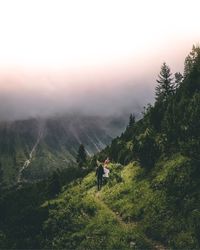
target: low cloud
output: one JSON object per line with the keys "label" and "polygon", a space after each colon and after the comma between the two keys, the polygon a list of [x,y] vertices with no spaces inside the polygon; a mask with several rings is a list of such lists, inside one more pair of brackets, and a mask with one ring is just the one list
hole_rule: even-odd
{"label": "low cloud", "polygon": [[145,60],[138,60],[131,57],[126,60],[117,61],[112,64],[105,64],[100,67],[92,66],[88,67],[59,69],[42,69],[38,70],[34,69],[18,69],[8,68],[10,69],[1,68],[0,75],[0,121],[5,120],[10,120],[23,119],[40,116],[44,117],[76,112],[88,115],[101,115],[105,116],[120,115],[123,113],[140,113],[145,105],[154,102],[154,91],[156,83],[156,79],[163,61],[167,62],[173,72],[182,71],[184,59],[190,46],[185,44],[178,49],[170,47],[153,56],[145,57]]}
{"label": "low cloud", "polygon": [[147,78],[143,77],[143,79],[134,79],[130,77],[124,79],[124,76],[120,76],[117,73],[115,77],[110,75],[106,77],[102,74],[96,75],[84,75],[80,76],[65,74],[22,74],[16,73],[11,74],[0,76],[0,120],[10,120],[23,119],[40,116],[51,116],[57,114],[80,112],[89,115],[121,115],[122,113],[137,112],[141,111],[142,107],[146,104],[153,101],[153,92],[152,85],[149,85]]}

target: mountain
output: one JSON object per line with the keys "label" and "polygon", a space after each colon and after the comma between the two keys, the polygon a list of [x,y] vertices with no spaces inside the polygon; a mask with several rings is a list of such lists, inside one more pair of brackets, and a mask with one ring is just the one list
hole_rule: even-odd
{"label": "mountain", "polygon": [[31,181],[40,180],[50,175],[56,168],[63,169],[72,165],[76,165],[76,157],[78,148],[80,144],[84,144],[88,156],[90,156],[106,147],[111,141],[114,136],[119,135],[124,128],[125,119],[113,117],[115,118],[112,118],[76,115],[68,115],[64,116],[59,116],[46,119],[30,119],[21,121],[5,122],[0,124],[0,160],[3,170],[5,183],[10,184],[23,181]]}
{"label": "mountain", "polygon": [[[76,168],[67,169],[63,172],[58,172],[48,179],[37,183],[25,183],[21,188],[4,190],[0,198],[0,248],[25,249],[150,249],[200,249],[200,151],[200,47],[193,47],[192,51],[186,59],[185,64],[184,77],[178,82],[172,80],[172,75],[168,66],[163,64],[158,81],[155,104],[147,107],[142,118],[137,121],[131,115],[129,123],[124,132],[113,140],[111,144],[88,160],[87,164],[88,168],[80,170]],[[104,184],[101,190],[97,192],[94,164],[97,160],[102,161],[109,156],[111,162],[108,167],[110,171],[110,177]]]}

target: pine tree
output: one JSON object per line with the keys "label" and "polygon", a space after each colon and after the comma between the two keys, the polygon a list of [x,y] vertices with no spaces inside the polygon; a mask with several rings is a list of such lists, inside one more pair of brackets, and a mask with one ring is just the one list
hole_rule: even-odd
{"label": "pine tree", "polygon": [[135,123],[135,116],[132,114],[130,114],[129,121],[129,125],[127,126],[132,127]]}
{"label": "pine tree", "polygon": [[170,69],[165,62],[164,62],[162,66],[161,65],[161,70],[159,75],[158,76],[159,79],[157,81],[158,84],[155,89],[156,100],[159,101],[166,101],[166,100],[169,96],[173,94],[174,90],[174,83],[172,82],[173,78],[171,78],[171,76],[172,74]]}
{"label": "pine tree", "polygon": [[191,58],[190,53],[186,58],[184,64],[184,78],[186,78],[188,76],[192,69],[193,65],[192,56]]}
{"label": "pine tree", "polygon": [[61,189],[60,178],[59,170],[55,170],[52,174],[50,178],[49,179],[47,187],[48,192],[50,196],[51,197],[58,194],[59,193]]}
{"label": "pine tree", "polygon": [[77,162],[79,166],[79,167],[83,167],[84,163],[86,162],[87,154],[86,152],[83,144],[82,143],[79,147],[77,157]]}
{"label": "pine tree", "polygon": [[183,75],[179,72],[177,72],[174,74],[175,82],[175,88],[177,89],[180,85],[181,84],[183,79]]}
{"label": "pine tree", "polygon": [[197,46],[193,45],[192,49],[188,56],[186,58],[184,64],[184,78],[186,78],[192,71],[194,67],[198,62],[199,65],[200,59],[200,47],[198,44]]}

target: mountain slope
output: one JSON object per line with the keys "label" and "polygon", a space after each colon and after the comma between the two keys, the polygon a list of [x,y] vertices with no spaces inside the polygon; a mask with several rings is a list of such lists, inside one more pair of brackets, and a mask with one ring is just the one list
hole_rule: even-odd
{"label": "mountain slope", "polygon": [[[118,164],[110,164],[109,168],[111,171],[108,183],[104,185],[101,191],[97,193],[95,171],[82,178],[64,186],[61,193],[54,199],[49,200],[45,195],[42,199],[44,189],[43,184],[40,184],[40,196],[36,192],[36,188],[31,186],[17,191],[12,194],[6,195],[0,203],[1,213],[1,222],[0,233],[2,241],[1,247],[6,248],[24,248],[85,249],[127,249],[131,248],[138,249],[199,249],[199,208],[200,186],[193,183],[199,183],[197,174],[198,172],[198,165],[194,165],[189,158],[179,155],[174,155],[171,159],[158,162],[151,176],[145,174],[145,170],[136,161],[125,166]],[[18,204],[13,211],[13,204],[18,196]],[[21,225],[21,221],[24,221],[25,230]],[[196,182],[194,182],[194,176],[196,176]],[[32,221],[33,217],[36,222]]]}
{"label": "mountain slope", "polygon": [[138,160],[144,168],[151,169],[160,158],[165,157],[170,157],[171,154],[180,153],[193,159],[200,160],[200,118],[200,49],[197,47],[194,52],[193,65],[190,72],[188,72],[184,79],[180,84],[178,88],[174,88],[173,92],[168,95],[166,99],[159,99],[153,106],[151,105],[147,106],[144,112],[144,117],[138,121],[133,123],[128,126],[123,134],[112,141],[111,145],[104,150],[99,156],[105,158],[108,154],[113,161],[123,164],[126,164],[132,160]]}
{"label": "mountain slope", "polygon": [[[1,216],[0,238],[1,248],[12,248],[91,249],[200,249],[200,158],[200,48],[195,48],[191,54],[190,69],[185,72],[183,81],[162,99],[157,100],[154,106],[148,106],[144,113],[144,117],[135,123],[133,118],[122,135],[114,139],[111,144],[88,161],[88,170],[92,171],[86,176],[86,171],[81,179],[72,178],[59,192],[57,187],[62,174],[46,185],[48,187],[54,185],[54,197],[46,195],[41,191],[44,197],[38,200],[32,184],[29,190],[19,189],[9,197],[6,192],[0,200]],[[97,192],[95,172],[95,164],[97,157],[101,162],[109,156],[111,160],[109,167],[111,171],[109,179],[100,192]],[[13,211],[13,204],[15,196],[22,198],[30,195],[35,198],[34,202],[23,207],[23,203]],[[32,216],[38,218],[38,223],[33,224],[27,211],[31,211]],[[19,224],[19,219],[25,222],[26,230]],[[23,213],[18,216],[22,208]],[[31,188],[32,192],[28,192]]]}
{"label": "mountain slope", "polygon": [[47,220],[44,224],[44,230],[48,236],[45,243],[45,247],[58,249],[62,248],[89,249],[127,249],[131,247],[135,249],[165,249],[169,248],[178,249],[199,249],[199,212],[200,184],[191,186],[198,171],[198,166],[192,164],[190,159],[180,155],[174,155],[170,160],[159,162],[151,176],[145,176],[145,171],[136,161],[126,166],[118,164],[111,164],[109,167],[111,171],[109,181],[100,192],[97,192],[94,173],[90,174],[79,183],[74,183],[70,187],[64,188],[64,192],[55,200],[48,202],[43,205],[49,212],[49,216]]}
{"label": "mountain slope", "polygon": [[33,119],[0,124],[0,160],[4,173],[4,177],[5,183],[9,184],[16,183],[16,181],[29,181],[40,180],[47,177],[57,168],[62,169],[76,164],[76,157],[78,148],[80,144],[84,144],[84,145],[89,156],[90,156],[106,147],[111,141],[113,136],[120,133],[124,126],[124,121],[120,118],[111,118],[93,117],[77,115],[70,115],[66,116],[46,119]]}
{"label": "mountain slope", "polygon": [[[118,162],[125,165],[133,161],[138,161],[133,165],[129,165],[122,170],[118,169],[117,173],[113,168],[114,179],[111,178],[109,182],[100,194],[102,198],[110,208],[119,213],[123,220],[132,223],[136,221],[143,233],[149,238],[160,241],[164,244],[174,249],[200,249],[199,229],[200,221],[200,171],[199,167],[200,161],[200,123],[200,48],[194,48],[191,54],[193,56],[190,71],[185,74],[184,80],[180,82],[180,86],[168,94],[165,99],[159,99],[154,106],[148,106],[145,111],[143,118],[137,122],[130,123],[126,130],[123,134],[112,141],[111,145],[96,156],[101,160],[105,159],[109,156],[113,162]],[[114,248],[111,242],[114,242],[120,246],[120,240],[109,239],[110,235],[102,225],[99,230],[103,230],[100,238],[104,243],[107,248]],[[81,235],[84,234],[83,238],[78,238],[77,248],[81,248],[85,234],[80,227],[76,232]],[[63,236],[59,241],[54,233],[52,240],[56,242],[61,242],[63,238],[66,245],[71,239]],[[91,184],[85,182],[86,188],[95,186],[91,179]],[[59,214],[60,206],[57,210],[53,208],[54,214]],[[108,234],[108,239],[104,241],[103,234]],[[76,228],[76,224],[72,224],[71,228]],[[72,238],[74,232],[69,230]],[[90,247],[90,243],[88,240],[86,245]],[[136,244],[140,244],[142,240],[140,239]],[[93,199],[93,203],[98,200]],[[97,236],[96,241],[100,240]],[[80,214],[79,208],[77,213]]]}
{"label": "mountain slope", "polygon": [[[45,203],[42,207],[49,210],[49,218],[44,224],[44,230],[48,236],[45,242],[45,248],[51,248],[53,247],[57,249],[63,248],[74,249],[81,249],[85,248],[90,249],[125,249],[132,248],[139,249],[143,248],[147,249],[151,248],[158,249],[165,249],[160,243],[154,241],[146,236],[142,230],[141,226],[133,220],[125,220],[120,213],[120,210],[113,209],[111,204],[108,200],[113,198],[116,199],[113,194],[116,194],[116,190],[117,186],[132,185],[129,180],[129,183],[126,176],[127,172],[131,175],[130,167],[124,168],[119,165],[110,165],[111,172],[110,181],[100,192],[96,192],[95,178],[94,173],[90,174],[86,177],[78,184],[76,183],[67,188],[58,198],[49,202]],[[125,201],[123,196],[120,202]],[[107,191],[110,194],[108,198]],[[136,167],[132,165],[133,169]],[[125,190],[123,186],[122,191]]]}

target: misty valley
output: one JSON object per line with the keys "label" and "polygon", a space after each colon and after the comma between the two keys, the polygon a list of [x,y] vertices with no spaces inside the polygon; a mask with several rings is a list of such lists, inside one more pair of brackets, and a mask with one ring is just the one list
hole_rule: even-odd
{"label": "misty valley", "polygon": [[68,1],[64,0],[0,0],[0,250],[200,250],[200,17],[200,0],[195,0],[83,0]]}
{"label": "misty valley", "polygon": [[79,145],[83,144],[89,157],[105,148],[111,141],[115,137],[119,135],[125,127],[126,121],[126,117],[108,117],[88,116],[73,114],[75,115],[58,116],[58,117],[21,120],[9,122],[2,122],[0,125],[0,146],[1,164],[4,170],[4,185],[11,185],[26,181],[31,182],[41,180],[47,178],[50,174],[57,169],[61,170],[72,166],[77,167],[76,157]]}
{"label": "misty valley", "polygon": [[126,112],[110,115],[86,115],[78,113],[0,122],[0,249],[109,249],[153,249],[157,250],[174,249],[200,249],[200,70],[200,46],[193,46],[184,63],[184,73],[172,72],[171,68],[164,62],[161,66],[156,82],[154,103],[146,105],[141,114],[136,107],[128,116]]}

